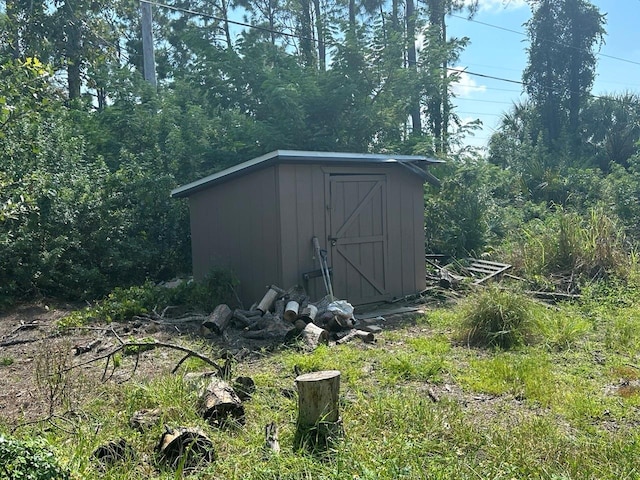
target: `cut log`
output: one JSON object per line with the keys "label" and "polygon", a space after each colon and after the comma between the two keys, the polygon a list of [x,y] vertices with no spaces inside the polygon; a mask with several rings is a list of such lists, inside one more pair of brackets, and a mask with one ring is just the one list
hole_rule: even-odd
{"label": "cut log", "polygon": [[305,321],[305,323],[309,323],[314,321],[318,312],[317,306],[309,304],[301,310],[298,316],[298,318]]}
{"label": "cut log", "polygon": [[272,285],[268,290],[260,302],[257,306],[256,309],[261,311],[263,314],[269,311],[274,302],[282,290],[277,287]]}
{"label": "cut log", "polygon": [[298,392],[298,413],[296,433],[294,441],[295,448],[306,447],[325,449],[341,436],[341,425],[339,413],[339,407],[340,371],[334,370],[327,370],[300,375],[295,379]]}
{"label": "cut log", "polygon": [[100,446],[93,452],[92,457],[99,461],[104,467],[111,467],[118,463],[122,463],[134,460],[136,456],[133,447],[124,439],[122,438],[116,441],[112,441]]}
{"label": "cut log", "polygon": [[205,466],[209,463],[215,461],[215,450],[211,441],[201,429],[195,428],[186,428],[182,427],[174,429],[166,426],[157,448],[160,454],[162,460],[175,469],[182,464],[184,469],[191,470],[199,466]]}
{"label": "cut log", "polygon": [[237,309],[233,313],[233,319],[239,323],[241,327],[247,327],[252,324],[256,322],[256,321],[262,314],[262,312],[255,310],[250,311]]}
{"label": "cut log", "polygon": [[299,319],[295,321],[294,326],[296,330],[296,331],[301,332],[303,331],[307,324],[304,320],[300,319]]}
{"label": "cut log", "polygon": [[284,319],[290,322],[294,322],[298,316],[299,306],[299,302],[291,300],[286,305],[284,313]]}
{"label": "cut log", "polygon": [[343,344],[348,342],[356,338],[360,339],[366,343],[371,343],[375,342],[375,337],[373,333],[360,330],[356,329],[352,329],[347,334],[336,341],[337,344]]}
{"label": "cut log", "polygon": [[209,329],[213,331],[218,335],[222,334],[228,325],[233,315],[233,313],[229,306],[225,304],[219,304],[214,310],[208,318],[203,322],[202,326]]}
{"label": "cut log", "polygon": [[322,328],[319,327],[313,323],[308,323],[302,331],[302,338],[306,349],[313,350],[321,344],[328,344],[329,336],[328,332]]}
{"label": "cut log", "polygon": [[201,415],[212,425],[222,427],[232,423],[244,424],[245,418],[245,413],[243,404],[233,388],[226,382],[220,379],[214,378],[202,394],[198,405],[198,409]]}
{"label": "cut log", "polygon": [[257,322],[249,327],[249,329],[242,334],[245,338],[261,340],[274,340],[281,343],[285,343],[293,339],[298,333],[295,328],[295,326],[279,317],[278,317],[268,313]]}
{"label": "cut log", "polygon": [[265,448],[269,451],[276,453],[280,453],[280,448],[278,436],[278,428],[274,421],[270,423],[265,426]]}
{"label": "cut log", "polygon": [[275,301],[274,310],[274,316],[279,318],[282,319],[284,318],[285,308],[285,300],[283,299],[279,299]]}

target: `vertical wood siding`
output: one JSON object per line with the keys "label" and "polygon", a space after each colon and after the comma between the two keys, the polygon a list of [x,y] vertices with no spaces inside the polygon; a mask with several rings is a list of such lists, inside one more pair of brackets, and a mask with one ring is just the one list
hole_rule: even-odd
{"label": "vertical wood siding", "polygon": [[[190,198],[194,277],[201,278],[214,266],[230,267],[241,280],[241,297],[247,307],[262,296],[266,285],[276,283],[284,288],[303,283],[302,273],[318,270],[319,265],[314,259],[312,237],[317,236],[321,246],[329,251],[329,264],[335,266],[333,284],[353,297],[345,299],[355,304],[383,300],[417,292],[425,288],[423,198],[423,186],[420,178],[397,165],[332,166],[308,163],[273,165],[193,194]],[[332,213],[336,224],[346,220],[371,189],[375,178],[384,179],[382,190],[375,192],[343,233],[347,236],[372,237],[358,246],[345,241],[339,248],[360,267],[360,271],[347,261],[336,261],[338,253],[327,238],[330,233]],[[322,277],[309,280],[306,288],[314,301],[325,295]],[[331,200],[331,176],[370,176],[371,181],[357,182],[336,182],[333,194],[339,196]],[[362,272],[383,283],[384,295],[364,278]],[[330,212],[332,202],[341,205],[342,212]],[[386,230],[384,243],[376,237]],[[384,211],[383,215],[376,214],[375,209]]]}
{"label": "vertical wood siding", "polygon": [[220,266],[231,269],[241,281],[240,294],[247,307],[263,295],[266,285],[281,282],[280,258],[276,182],[276,166],[264,169],[197,193],[190,197],[193,269],[195,279],[202,279],[213,266]]}

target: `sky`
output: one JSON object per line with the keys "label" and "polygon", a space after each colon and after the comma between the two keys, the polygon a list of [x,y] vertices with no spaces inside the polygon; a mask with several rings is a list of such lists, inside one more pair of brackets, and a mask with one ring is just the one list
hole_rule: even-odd
{"label": "sky", "polygon": [[[448,17],[448,37],[468,37],[470,42],[463,52],[456,67],[469,72],[517,81],[522,81],[522,73],[527,63],[527,44],[524,24],[531,16],[531,9],[524,0],[480,0],[480,10],[470,22],[463,13],[458,14],[463,18]],[[640,0],[590,0],[606,16],[606,42],[599,51],[596,79],[592,91],[594,95],[621,93],[628,91],[640,94],[640,31],[638,24],[640,17]],[[454,102],[456,113],[466,121],[477,119],[482,120],[483,128],[464,141],[468,145],[481,148],[486,147],[489,138],[498,126],[502,115],[513,103],[527,98],[522,93],[522,86],[514,83],[463,73],[460,82],[454,89],[456,96]]]}

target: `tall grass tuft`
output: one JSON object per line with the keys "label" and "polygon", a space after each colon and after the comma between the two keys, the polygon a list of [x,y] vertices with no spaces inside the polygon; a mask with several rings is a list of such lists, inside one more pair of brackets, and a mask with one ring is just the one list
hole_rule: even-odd
{"label": "tall grass tuft", "polygon": [[497,287],[493,286],[469,297],[461,309],[462,323],[461,335],[469,345],[483,347],[493,347],[508,349],[526,344],[533,338],[534,326],[532,311],[534,306],[531,300],[519,294],[502,290]]}
{"label": "tall grass tuft", "polygon": [[537,282],[540,288],[553,288],[553,284],[545,285],[544,279],[550,279],[554,276],[571,278],[570,284],[564,286],[567,291],[578,291],[581,286],[595,279],[616,277],[623,278],[629,277],[633,271],[634,257],[627,252],[627,243],[622,229],[615,218],[605,212],[603,208],[597,207],[591,209],[586,216],[563,210],[557,206],[557,210],[544,217],[544,221],[536,218],[525,226],[516,240],[503,246],[502,257],[514,266],[518,273]]}

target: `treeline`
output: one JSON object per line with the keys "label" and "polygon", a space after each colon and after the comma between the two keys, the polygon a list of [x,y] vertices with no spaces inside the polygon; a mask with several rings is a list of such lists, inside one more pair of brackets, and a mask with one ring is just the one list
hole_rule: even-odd
{"label": "treeline", "polygon": [[[528,26],[530,38],[544,38],[544,28],[558,38],[558,25],[546,20],[564,18],[562,44],[581,46],[585,58],[572,68],[570,49],[554,48],[551,55],[535,55],[549,46],[532,41],[529,68],[524,72],[530,103],[513,107],[491,141],[488,161],[460,148],[475,123],[464,125],[456,114],[451,89],[457,74],[450,69],[468,40],[447,38],[445,21],[450,13],[473,15],[478,3],[450,0],[373,2],[301,0],[174,1],[168,6],[153,6],[158,89],[143,81],[139,3],[132,1],[73,0],[7,1],[0,17],[0,303],[41,295],[78,299],[101,296],[115,288],[190,272],[188,218],[185,204],[168,198],[173,187],[275,149],[394,152],[431,155],[449,159],[449,166],[437,173],[445,180],[442,190],[427,194],[428,248],[449,253],[478,252],[503,243],[515,226],[543,216],[557,205],[582,209],[604,202],[607,214],[617,215],[632,233],[640,184],[636,170],[639,104],[636,93],[594,99],[589,94],[595,70],[592,50],[604,36],[604,18],[584,0],[532,1],[532,19]],[[507,216],[497,212],[504,207],[515,210]],[[573,22],[590,28],[568,28]]]}

